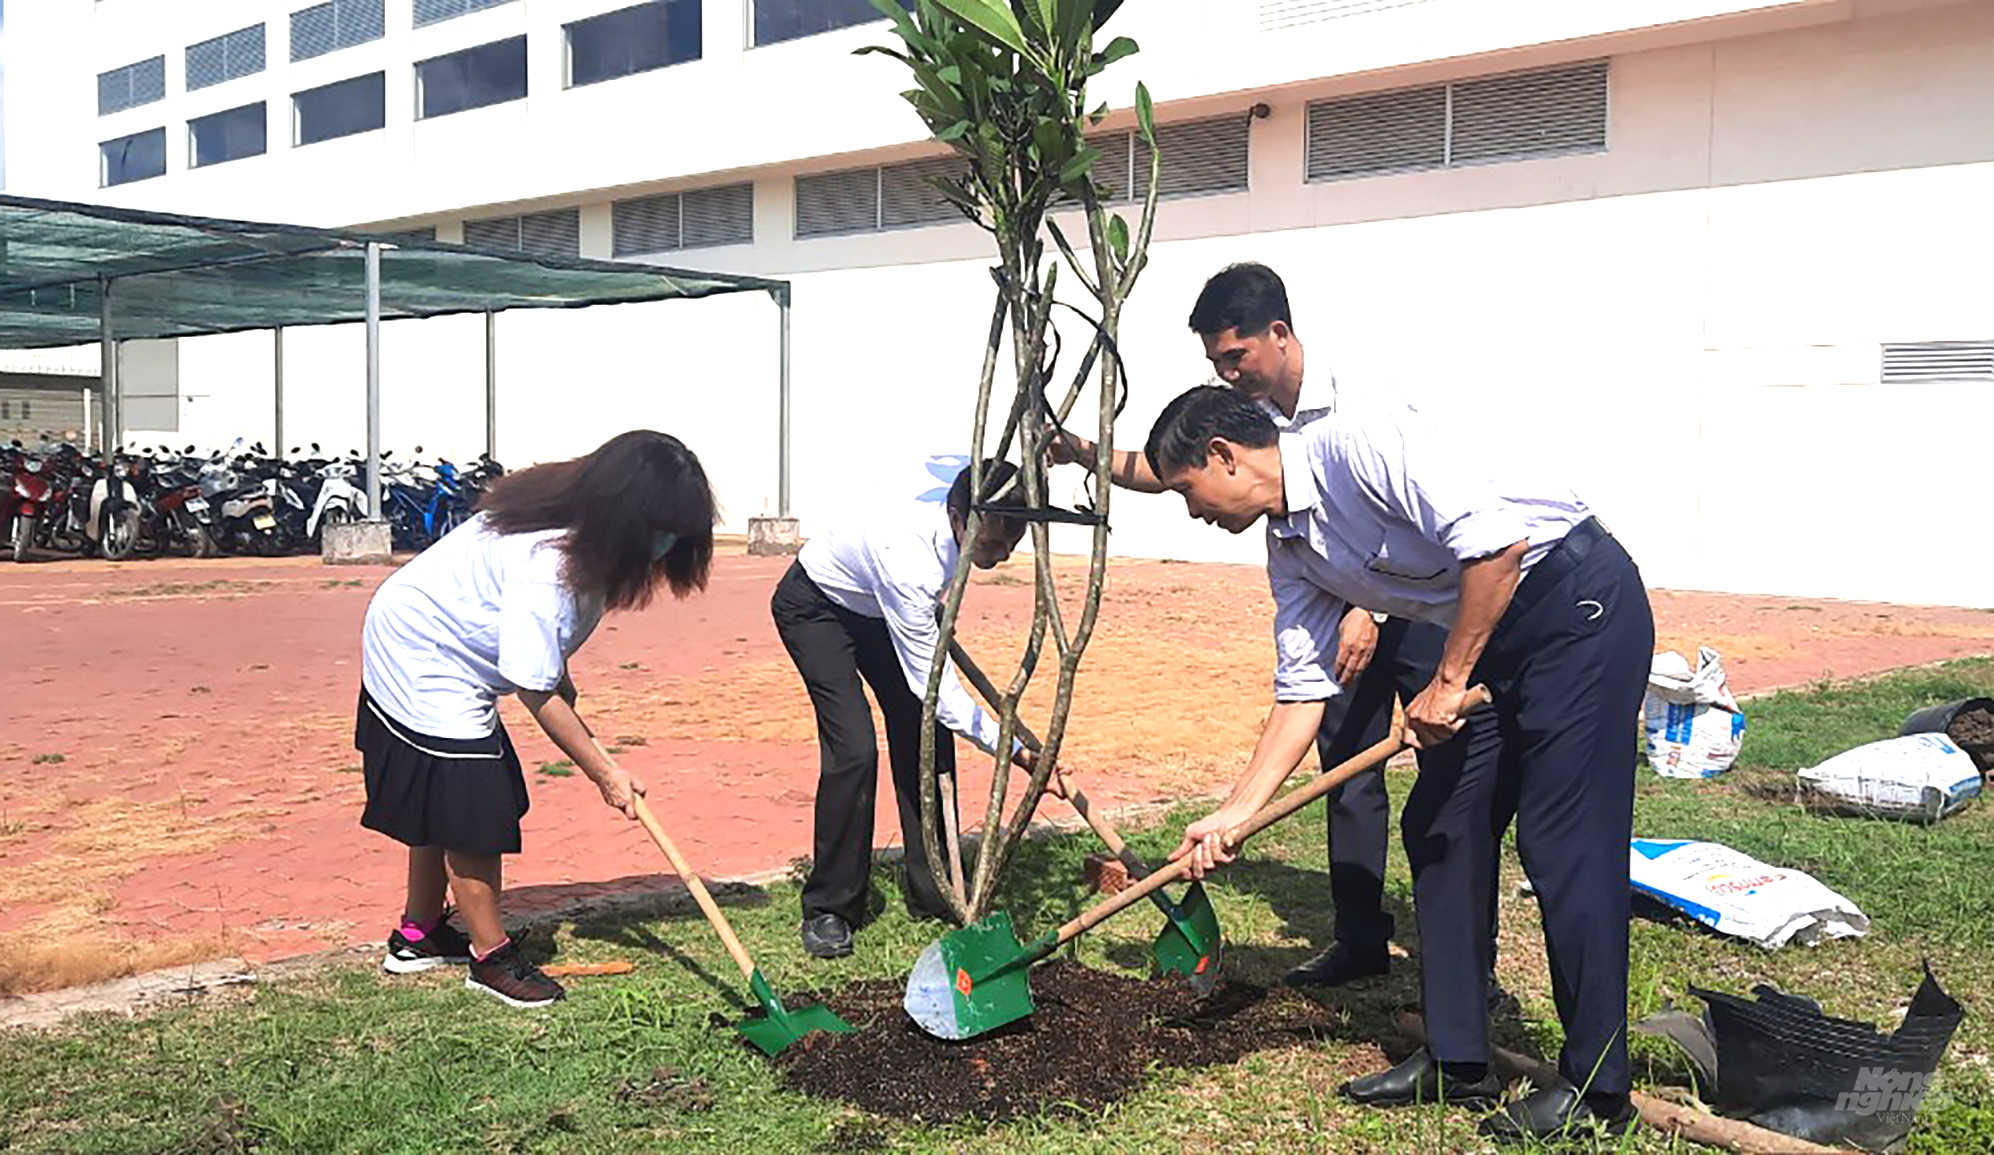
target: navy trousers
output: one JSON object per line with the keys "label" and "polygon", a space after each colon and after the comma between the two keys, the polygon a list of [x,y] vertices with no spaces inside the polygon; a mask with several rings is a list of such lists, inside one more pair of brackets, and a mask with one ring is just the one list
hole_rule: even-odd
{"label": "navy trousers", "polygon": [[[1361,774],[1331,791],[1327,798],[1328,841],[1335,941],[1357,952],[1383,951],[1397,928],[1383,904],[1384,876],[1390,836],[1390,802],[1383,767]],[[1409,704],[1432,681],[1444,651],[1447,630],[1437,625],[1390,617],[1380,627],[1373,658],[1352,688],[1328,700],[1316,746],[1325,772],[1388,736],[1395,699]],[[1485,970],[1492,969],[1495,920],[1493,900],[1495,872],[1489,871],[1490,958]],[[1483,757],[1493,756],[1494,744],[1485,738],[1471,747]],[[1482,716],[1480,733],[1493,734],[1493,724]],[[1492,865],[1500,844],[1490,849]],[[1420,753],[1422,768],[1430,754]]]}
{"label": "navy trousers", "polygon": [[1493,853],[1513,819],[1522,863],[1540,899],[1553,994],[1565,1037],[1558,1068],[1582,1091],[1625,1095],[1632,1083],[1626,1044],[1629,916],[1628,842],[1631,836],[1636,723],[1653,648],[1654,626],[1647,594],[1635,564],[1613,538],[1604,536],[1524,611],[1504,618],[1474,674],[1496,698],[1486,724],[1471,723],[1463,735],[1428,754],[1402,816],[1423,952],[1422,995],[1431,1052],[1441,1061],[1486,1062],[1490,1053],[1484,997]]}

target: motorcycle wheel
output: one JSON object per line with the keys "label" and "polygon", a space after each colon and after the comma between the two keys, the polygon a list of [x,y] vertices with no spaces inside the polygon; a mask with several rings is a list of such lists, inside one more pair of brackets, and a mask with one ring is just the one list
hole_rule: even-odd
{"label": "motorcycle wheel", "polygon": [[28,518],[17,516],[12,519],[11,547],[13,560],[17,563],[24,563],[28,560],[31,532],[31,525]]}
{"label": "motorcycle wheel", "polygon": [[120,561],[130,558],[135,551],[139,537],[139,521],[137,508],[127,506],[105,514],[100,545],[103,555],[107,560]]}
{"label": "motorcycle wheel", "polygon": [[213,537],[204,525],[196,522],[186,526],[185,530],[187,551],[190,557],[196,559],[205,559],[217,556],[220,551]]}

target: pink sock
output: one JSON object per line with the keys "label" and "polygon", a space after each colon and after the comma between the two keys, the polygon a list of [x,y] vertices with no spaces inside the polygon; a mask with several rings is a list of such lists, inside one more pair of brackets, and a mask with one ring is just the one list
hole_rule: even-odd
{"label": "pink sock", "polygon": [[479,952],[474,948],[472,952],[475,961],[482,962],[486,960],[494,954],[503,949],[512,941],[507,937],[489,951]]}
{"label": "pink sock", "polygon": [[434,919],[425,924],[414,921],[405,915],[399,927],[399,933],[409,942],[420,942],[440,924],[441,918]]}

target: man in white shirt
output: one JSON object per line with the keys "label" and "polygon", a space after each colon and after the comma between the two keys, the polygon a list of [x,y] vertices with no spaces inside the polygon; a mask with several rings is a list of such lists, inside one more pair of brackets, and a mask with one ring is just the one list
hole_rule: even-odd
{"label": "man in white shirt", "polygon": [[[1339,620],[1352,603],[1448,628],[1437,674],[1406,710],[1412,738],[1428,755],[1402,818],[1423,949],[1422,991],[1430,1045],[1388,1071],[1344,1084],[1350,1098],[1383,1105],[1436,1100],[1494,1103],[1502,1089],[1488,1062],[1487,1022],[1475,962],[1486,956],[1491,845],[1516,820],[1520,855],[1540,899],[1554,994],[1565,1036],[1559,1079],[1483,1120],[1483,1133],[1504,1141],[1546,1138],[1597,1122],[1616,1132],[1631,1123],[1626,1000],[1635,717],[1643,693],[1655,629],[1645,590],[1633,561],[1569,489],[1539,474],[1540,456],[1502,456],[1408,410],[1332,415],[1283,435],[1261,410],[1227,390],[1201,386],[1170,402],[1152,430],[1144,454],[1154,473],[1185,498],[1188,514],[1238,534],[1264,518],[1271,532],[1269,574],[1276,601],[1276,704],[1243,778],[1217,813],[1190,826],[1178,850],[1200,874],[1233,858],[1223,834],[1267,802],[1304,757],[1336,684],[1330,667]],[[1473,759],[1461,739],[1466,691],[1478,682],[1493,691],[1497,757]]]}
{"label": "man in white shirt", "polygon": [[[1304,345],[1294,328],[1284,281],[1265,264],[1246,262],[1227,266],[1206,281],[1188,320],[1217,376],[1263,411],[1280,432],[1294,432],[1337,409],[1336,380],[1327,370],[1318,375],[1327,385],[1318,407],[1303,407]],[[1284,974],[1288,985],[1333,987],[1388,972],[1395,920],[1384,906],[1384,876],[1390,836],[1390,800],[1381,767],[1339,786],[1327,798],[1329,877],[1334,913],[1332,945]],[[1389,726],[1394,695],[1407,702],[1430,681],[1441,652],[1445,631],[1423,623],[1375,614],[1353,604],[1340,621],[1333,677],[1338,687],[1326,701],[1316,743],[1322,768],[1331,768],[1382,738]],[[1133,491],[1159,493],[1166,489],[1139,452],[1117,450],[1112,465],[1113,483]],[[1070,433],[1053,444],[1052,459],[1056,464],[1092,462],[1094,444]],[[1490,960],[1489,1002],[1493,1007],[1508,1002],[1494,981]]]}
{"label": "man in white shirt", "polygon": [[[1011,556],[1027,528],[1020,520],[985,516],[974,541],[965,540],[971,503],[970,470],[963,468],[942,505],[909,501],[904,508],[853,520],[811,537],[779,584],[770,603],[775,624],[811,696],[820,740],[820,777],[815,808],[812,870],[802,892],[802,940],[813,957],[840,957],[852,951],[852,932],[867,916],[879,754],[862,682],[870,686],[884,719],[905,851],[908,907],[916,917],[946,917],[950,912],[923,842],[919,801],[921,720],[929,673],[940,639],[937,609],[964,551],[977,568],[990,569]],[[945,667],[937,711],[936,773],[946,780],[954,775],[954,734],[992,752],[1000,738],[998,719],[970,698],[951,667]],[[988,460],[983,468],[985,493],[998,493],[1015,477],[1015,465]],[[1029,770],[1036,758],[1014,740],[1013,761]]]}

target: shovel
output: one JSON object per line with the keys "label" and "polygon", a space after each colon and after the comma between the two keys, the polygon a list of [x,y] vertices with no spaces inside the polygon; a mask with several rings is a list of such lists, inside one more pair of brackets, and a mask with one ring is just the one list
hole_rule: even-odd
{"label": "shovel", "polygon": [[[1182,974],[1197,995],[1204,996],[1214,990],[1223,967],[1224,943],[1218,919],[1200,880],[1192,882],[1181,903],[1173,902],[1161,888],[1150,891],[1149,898],[1167,918],[1152,945],[1152,958],[1157,972]],[[1132,880],[1144,877],[1149,872],[1105,815],[1096,811],[1082,791],[1068,787],[1065,797],[1112,854],[1123,864]],[[998,708],[999,695],[991,681],[959,645],[951,641],[951,656],[965,676],[993,708]],[[1020,719],[1016,729],[1021,742],[1036,753],[1043,747],[1036,737]]]}
{"label": "shovel", "polygon": [[[946,935],[924,949],[908,979],[903,1005],[910,1017],[929,1034],[952,1041],[971,1038],[1030,1015],[1033,1011],[1028,979],[1029,968],[1081,934],[1189,872],[1192,860],[1186,855],[1028,944],[1021,943],[1006,911]],[[1406,749],[1403,727],[1395,723],[1392,734],[1304,786],[1269,803],[1226,834],[1225,842],[1231,847],[1300,810],[1343,783]],[[1487,690],[1477,687],[1469,692],[1468,709],[1489,701]]]}
{"label": "shovel", "polygon": [[846,1034],[854,1029],[821,1002],[786,1011],[749,955],[700,878],[691,869],[648,808],[643,796],[635,797],[635,814],[692,894],[746,980],[763,1013],[760,1017],[750,1017],[735,1024],[735,1029],[764,1054],[771,1057],[815,1030]]}

